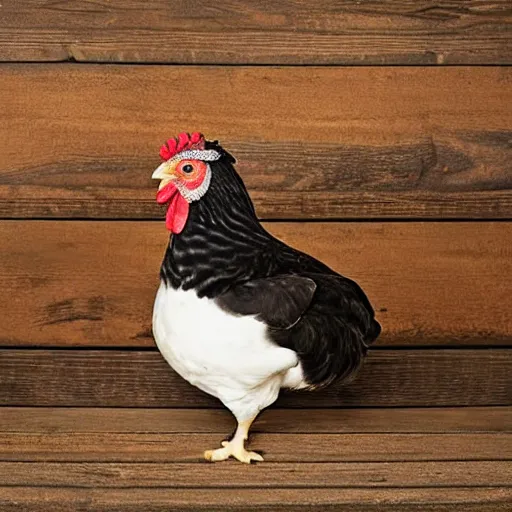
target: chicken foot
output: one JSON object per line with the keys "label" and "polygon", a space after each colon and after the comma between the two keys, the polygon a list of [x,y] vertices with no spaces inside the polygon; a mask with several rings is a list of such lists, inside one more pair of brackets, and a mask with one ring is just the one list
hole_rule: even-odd
{"label": "chicken foot", "polygon": [[249,429],[255,418],[248,420],[239,422],[235,434],[231,440],[222,442],[222,448],[214,450],[207,450],[204,454],[205,459],[212,462],[227,460],[229,457],[233,457],[241,462],[249,464],[253,461],[257,461],[261,462],[264,460],[262,456],[255,452],[247,451],[245,448],[245,442],[248,438]]}

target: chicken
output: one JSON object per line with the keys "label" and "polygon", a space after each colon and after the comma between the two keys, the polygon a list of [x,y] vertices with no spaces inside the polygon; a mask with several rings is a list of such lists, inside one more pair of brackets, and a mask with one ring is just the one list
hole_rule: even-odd
{"label": "chicken", "polygon": [[251,424],[260,412],[276,400],[281,388],[313,390],[353,376],[362,363],[368,347],[379,336],[380,328],[368,299],[356,283],[338,274],[316,259],[288,246],[268,233],[260,224],[245,186],[234,168],[235,159],[216,142],[206,141],[201,133],[180,133],[161,147],[160,155],[164,161],[151,176],[160,181],[157,197],[158,204],[167,204],[166,225],[172,235],[160,271],[161,282],[156,296],[153,315],[153,330],[156,343],[163,356],[175,371],[193,385],[218,398],[234,415],[238,423],[234,436],[220,448],[206,451],[203,456],[210,461],[221,461],[233,457],[244,463],[263,460],[260,454],[246,450],[245,445]]}

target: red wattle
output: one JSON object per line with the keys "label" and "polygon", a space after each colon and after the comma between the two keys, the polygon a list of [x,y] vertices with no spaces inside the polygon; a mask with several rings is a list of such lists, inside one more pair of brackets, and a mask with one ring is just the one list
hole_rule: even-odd
{"label": "red wattle", "polygon": [[157,192],[157,203],[162,204],[169,203],[166,215],[166,228],[174,234],[179,234],[184,228],[188,217],[189,209],[189,204],[181,195],[175,185],[171,182]]}
{"label": "red wattle", "polygon": [[156,200],[158,204],[164,204],[171,200],[172,196],[179,192],[175,185],[171,182],[166,185],[161,189],[157,192]]}
{"label": "red wattle", "polygon": [[177,234],[181,233],[185,226],[188,217],[189,209],[189,204],[180,194],[176,194],[172,199],[167,211],[166,220],[166,226],[173,234]]}

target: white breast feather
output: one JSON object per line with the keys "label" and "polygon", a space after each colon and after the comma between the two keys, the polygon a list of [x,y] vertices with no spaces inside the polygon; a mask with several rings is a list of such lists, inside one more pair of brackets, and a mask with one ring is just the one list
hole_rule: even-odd
{"label": "white breast feather", "polygon": [[171,367],[185,379],[202,390],[219,398],[238,418],[255,414],[275,400],[281,387],[300,387],[304,385],[302,371],[295,352],[277,346],[267,338],[267,325],[251,316],[235,316],[223,310],[211,299],[198,297],[194,290],[175,290],[162,283],[156,297],[153,316],[153,331],[158,348]]}

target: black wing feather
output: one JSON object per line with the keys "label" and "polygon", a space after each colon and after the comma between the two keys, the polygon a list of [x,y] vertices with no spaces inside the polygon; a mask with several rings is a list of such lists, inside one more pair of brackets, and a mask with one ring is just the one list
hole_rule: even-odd
{"label": "black wing feather", "polygon": [[233,287],[227,292],[217,297],[217,302],[223,309],[239,315],[254,315],[274,329],[289,329],[298,322],[311,303],[316,289],[316,283],[310,278],[294,275],[280,275],[271,277],[252,280]]}

